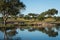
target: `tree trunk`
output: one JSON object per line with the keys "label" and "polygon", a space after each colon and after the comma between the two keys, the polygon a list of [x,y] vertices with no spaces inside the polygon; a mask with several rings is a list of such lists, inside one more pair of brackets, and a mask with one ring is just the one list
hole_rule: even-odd
{"label": "tree trunk", "polygon": [[7,33],[5,28],[4,35],[4,40],[8,40],[8,38]]}
{"label": "tree trunk", "polygon": [[4,26],[6,26],[6,20],[4,20]]}
{"label": "tree trunk", "polygon": [[6,25],[7,16],[3,16],[4,24],[5,27]]}
{"label": "tree trunk", "polygon": [[7,40],[6,31],[4,31],[4,40]]}

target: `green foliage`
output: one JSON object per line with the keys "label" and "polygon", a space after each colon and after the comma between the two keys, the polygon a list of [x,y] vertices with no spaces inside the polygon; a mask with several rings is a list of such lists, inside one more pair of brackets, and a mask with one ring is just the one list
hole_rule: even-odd
{"label": "green foliage", "polygon": [[4,25],[6,25],[6,21],[9,15],[14,15],[15,16],[20,13],[22,9],[25,9],[25,6],[22,1],[21,3],[20,0],[0,0],[0,13],[3,15]]}
{"label": "green foliage", "polygon": [[25,8],[25,5],[21,2],[18,0],[0,0],[0,12],[4,15],[8,14],[9,15],[15,15],[19,14],[19,11]]}
{"label": "green foliage", "polygon": [[20,14],[19,16],[20,18],[24,18],[24,14]]}
{"label": "green foliage", "polygon": [[54,9],[49,9],[49,10],[41,13],[38,17],[39,20],[42,20],[46,18],[44,17],[49,17],[47,18],[54,16],[52,15],[58,14],[58,10]]}
{"label": "green foliage", "polygon": [[38,16],[38,14],[33,13],[29,13],[28,16],[33,19],[36,19]]}
{"label": "green foliage", "polygon": [[27,15],[25,15],[24,19],[29,19],[31,18]]}
{"label": "green foliage", "polygon": [[54,9],[49,9],[48,12],[51,16],[52,15],[58,14],[58,10]]}
{"label": "green foliage", "polygon": [[53,17],[57,20],[55,21],[60,21],[60,17]]}
{"label": "green foliage", "polygon": [[39,20],[43,21],[44,20],[44,16],[40,15],[38,17]]}
{"label": "green foliage", "polygon": [[43,19],[44,21],[45,16],[45,12],[42,12],[37,18],[42,21]]}
{"label": "green foliage", "polygon": [[3,19],[4,18],[0,17],[0,21],[3,21]]}
{"label": "green foliage", "polygon": [[44,13],[47,15],[49,16],[47,17],[52,17],[53,15],[58,14],[58,10],[54,9],[50,9]]}

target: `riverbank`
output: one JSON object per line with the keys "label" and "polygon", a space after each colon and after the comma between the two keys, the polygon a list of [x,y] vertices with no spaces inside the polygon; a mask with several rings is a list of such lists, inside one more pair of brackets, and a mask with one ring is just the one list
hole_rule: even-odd
{"label": "riverbank", "polygon": [[35,27],[52,27],[56,25],[60,25],[60,22],[51,22],[39,21],[8,21],[10,22],[6,22],[6,26],[4,26],[3,22],[0,22],[0,27],[17,27],[26,26],[24,27],[28,26],[32,27],[30,26]]}
{"label": "riverbank", "polygon": [[24,27],[28,26],[32,27],[30,26],[35,27],[51,27],[56,25],[60,25],[60,21],[57,21],[53,18],[48,18],[43,20],[31,19],[30,20],[22,18],[16,18],[18,19],[12,18],[8,18],[6,21],[6,25],[4,25],[4,21],[2,21],[4,20],[0,21],[0,27],[17,27],[26,26]]}

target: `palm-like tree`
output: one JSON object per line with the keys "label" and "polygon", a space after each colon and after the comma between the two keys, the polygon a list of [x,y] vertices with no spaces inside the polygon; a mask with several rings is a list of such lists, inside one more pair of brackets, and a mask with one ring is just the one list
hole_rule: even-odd
{"label": "palm-like tree", "polygon": [[19,15],[19,12],[23,9],[25,9],[25,5],[21,2],[19,1],[21,0],[0,0],[0,13],[3,15],[4,23],[5,26],[7,18],[9,15],[14,15],[15,17],[18,13]]}

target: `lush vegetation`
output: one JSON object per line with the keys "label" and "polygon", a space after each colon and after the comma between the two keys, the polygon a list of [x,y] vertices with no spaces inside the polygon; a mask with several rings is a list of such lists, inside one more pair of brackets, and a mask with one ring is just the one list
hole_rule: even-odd
{"label": "lush vegetation", "polygon": [[4,24],[6,24],[6,21],[10,14],[10,16],[17,16],[15,15],[19,14],[19,12],[23,9],[25,9],[25,6],[22,1],[21,3],[20,0],[0,0],[0,12],[3,16]]}
{"label": "lush vegetation", "polygon": [[[47,19],[51,20],[51,22],[53,21],[50,19],[53,19],[55,21],[60,21],[60,16],[58,17],[59,16],[54,16],[58,14],[58,10],[54,8],[50,9],[49,9],[46,11],[39,14],[40,13],[36,14],[38,13],[28,13],[27,15],[21,14],[21,10],[25,9],[25,4],[22,4],[24,3],[19,0],[0,0],[0,14],[4,15],[1,17],[0,18],[0,22],[4,21],[4,25],[6,25],[7,20],[10,19],[12,21],[13,19],[13,21],[16,20],[18,21],[19,20],[20,21],[24,21],[29,20],[30,21],[34,20],[34,22],[39,21],[45,21],[46,18]],[[14,19],[14,18],[15,18],[16,19]],[[20,19],[21,19],[22,20],[20,20]],[[46,20],[47,21],[49,20]],[[18,20],[17,20],[17,19],[18,19]]]}

